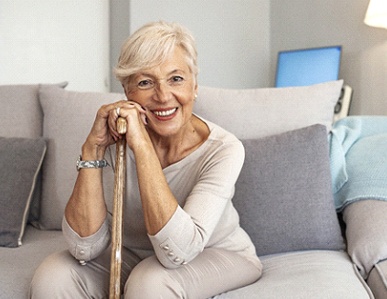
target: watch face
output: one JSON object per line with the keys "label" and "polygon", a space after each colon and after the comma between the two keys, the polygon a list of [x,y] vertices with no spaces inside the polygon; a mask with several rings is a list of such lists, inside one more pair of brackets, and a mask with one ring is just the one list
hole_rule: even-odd
{"label": "watch face", "polygon": [[79,171],[80,170],[80,166],[81,156],[79,156],[76,162],[76,169]]}

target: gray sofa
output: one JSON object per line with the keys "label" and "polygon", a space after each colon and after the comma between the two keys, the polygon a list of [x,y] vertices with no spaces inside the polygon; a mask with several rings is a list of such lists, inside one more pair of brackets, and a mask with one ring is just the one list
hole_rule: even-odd
{"label": "gray sofa", "polygon": [[[387,237],[385,233],[387,205],[384,201],[387,180],[376,181],[380,189],[378,194],[362,194],[348,198],[343,190],[348,188],[352,174],[345,160],[359,137],[349,146],[346,137],[363,123],[361,117],[350,118],[349,124],[344,120],[332,125],[333,110],[340,93],[343,81],[336,81],[305,87],[270,89],[232,90],[200,87],[195,109],[195,113],[228,129],[243,141],[246,151],[246,161],[237,184],[234,202],[240,213],[241,224],[249,233],[263,262],[264,270],[262,278],[254,284],[214,297],[219,298],[349,298],[387,298],[387,261]],[[63,211],[76,177],[75,162],[80,152],[81,145],[89,131],[96,111],[102,104],[122,99],[123,94],[68,91],[63,84],[48,85],[22,85],[0,86],[1,117],[0,122],[0,171],[2,180],[0,184],[2,207],[0,225],[0,298],[11,299],[27,298],[29,283],[36,268],[48,254],[67,249],[60,230]],[[113,179],[110,172],[105,172],[106,197],[111,205]],[[383,128],[384,117],[368,117],[367,122],[379,121]],[[371,131],[367,136],[383,136],[383,129]],[[371,153],[361,158],[363,164],[375,156]],[[332,155],[332,137],[336,146]]]}

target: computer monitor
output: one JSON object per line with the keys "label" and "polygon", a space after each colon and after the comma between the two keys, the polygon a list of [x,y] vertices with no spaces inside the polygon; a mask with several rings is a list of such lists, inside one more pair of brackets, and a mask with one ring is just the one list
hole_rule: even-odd
{"label": "computer monitor", "polygon": [[339,76],[342,46],[331,46],[325,47],[293,50],[285,51],[280,51],[278,54],[275,87],[301,86],[305,86],[329,81],[338,80]]}

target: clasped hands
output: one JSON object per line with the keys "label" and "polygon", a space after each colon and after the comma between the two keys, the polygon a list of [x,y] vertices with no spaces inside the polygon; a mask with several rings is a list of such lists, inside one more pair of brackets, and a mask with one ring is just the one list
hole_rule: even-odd
{"label": "clasped hands", "polygon": [[148,136],[145,126],[147,125],[147,118],[146,114],[149,113],[142,106],[135,102],[126,100],[122,100],[117,102],[105,105],[104,105],[98,110],[94,124],[86,142],[100,148],[106,148],[122,138],[124,137],[117,132],[117,120],[120,116],[125,119],[127,123],[127,131],[126,138],[128,146],[132,147],[136,141],[142,140]]}
{"label": "clasped hands", "polygon": [[146,110],[142,106],[135,102],[131,101],[122,100],[113,104],[114,109],[109,109],[108,125],[112,136],[114,140],[118,140],[121,136],[117,131],[117,121],[118,117],[122,117],[122,118],[126,119],[128,125],[127,132],[131,132],[132,130],[129,131],[129,127],[132,125],[134,130],[138,129],[138,125],[142,122],[142,124],[147,125]]}

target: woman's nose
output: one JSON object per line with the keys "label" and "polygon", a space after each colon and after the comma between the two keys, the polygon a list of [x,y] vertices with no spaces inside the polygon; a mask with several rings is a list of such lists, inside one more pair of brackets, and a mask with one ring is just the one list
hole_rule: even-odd
{"label": "woman's nose", "polygon": [[160,80],[156,85],[154,89],[155,91],[156,100],[157,100],[160,102],[167,102],[170,98],[171,97],[170,86],[166,83],[168,82],[163,82]]}

